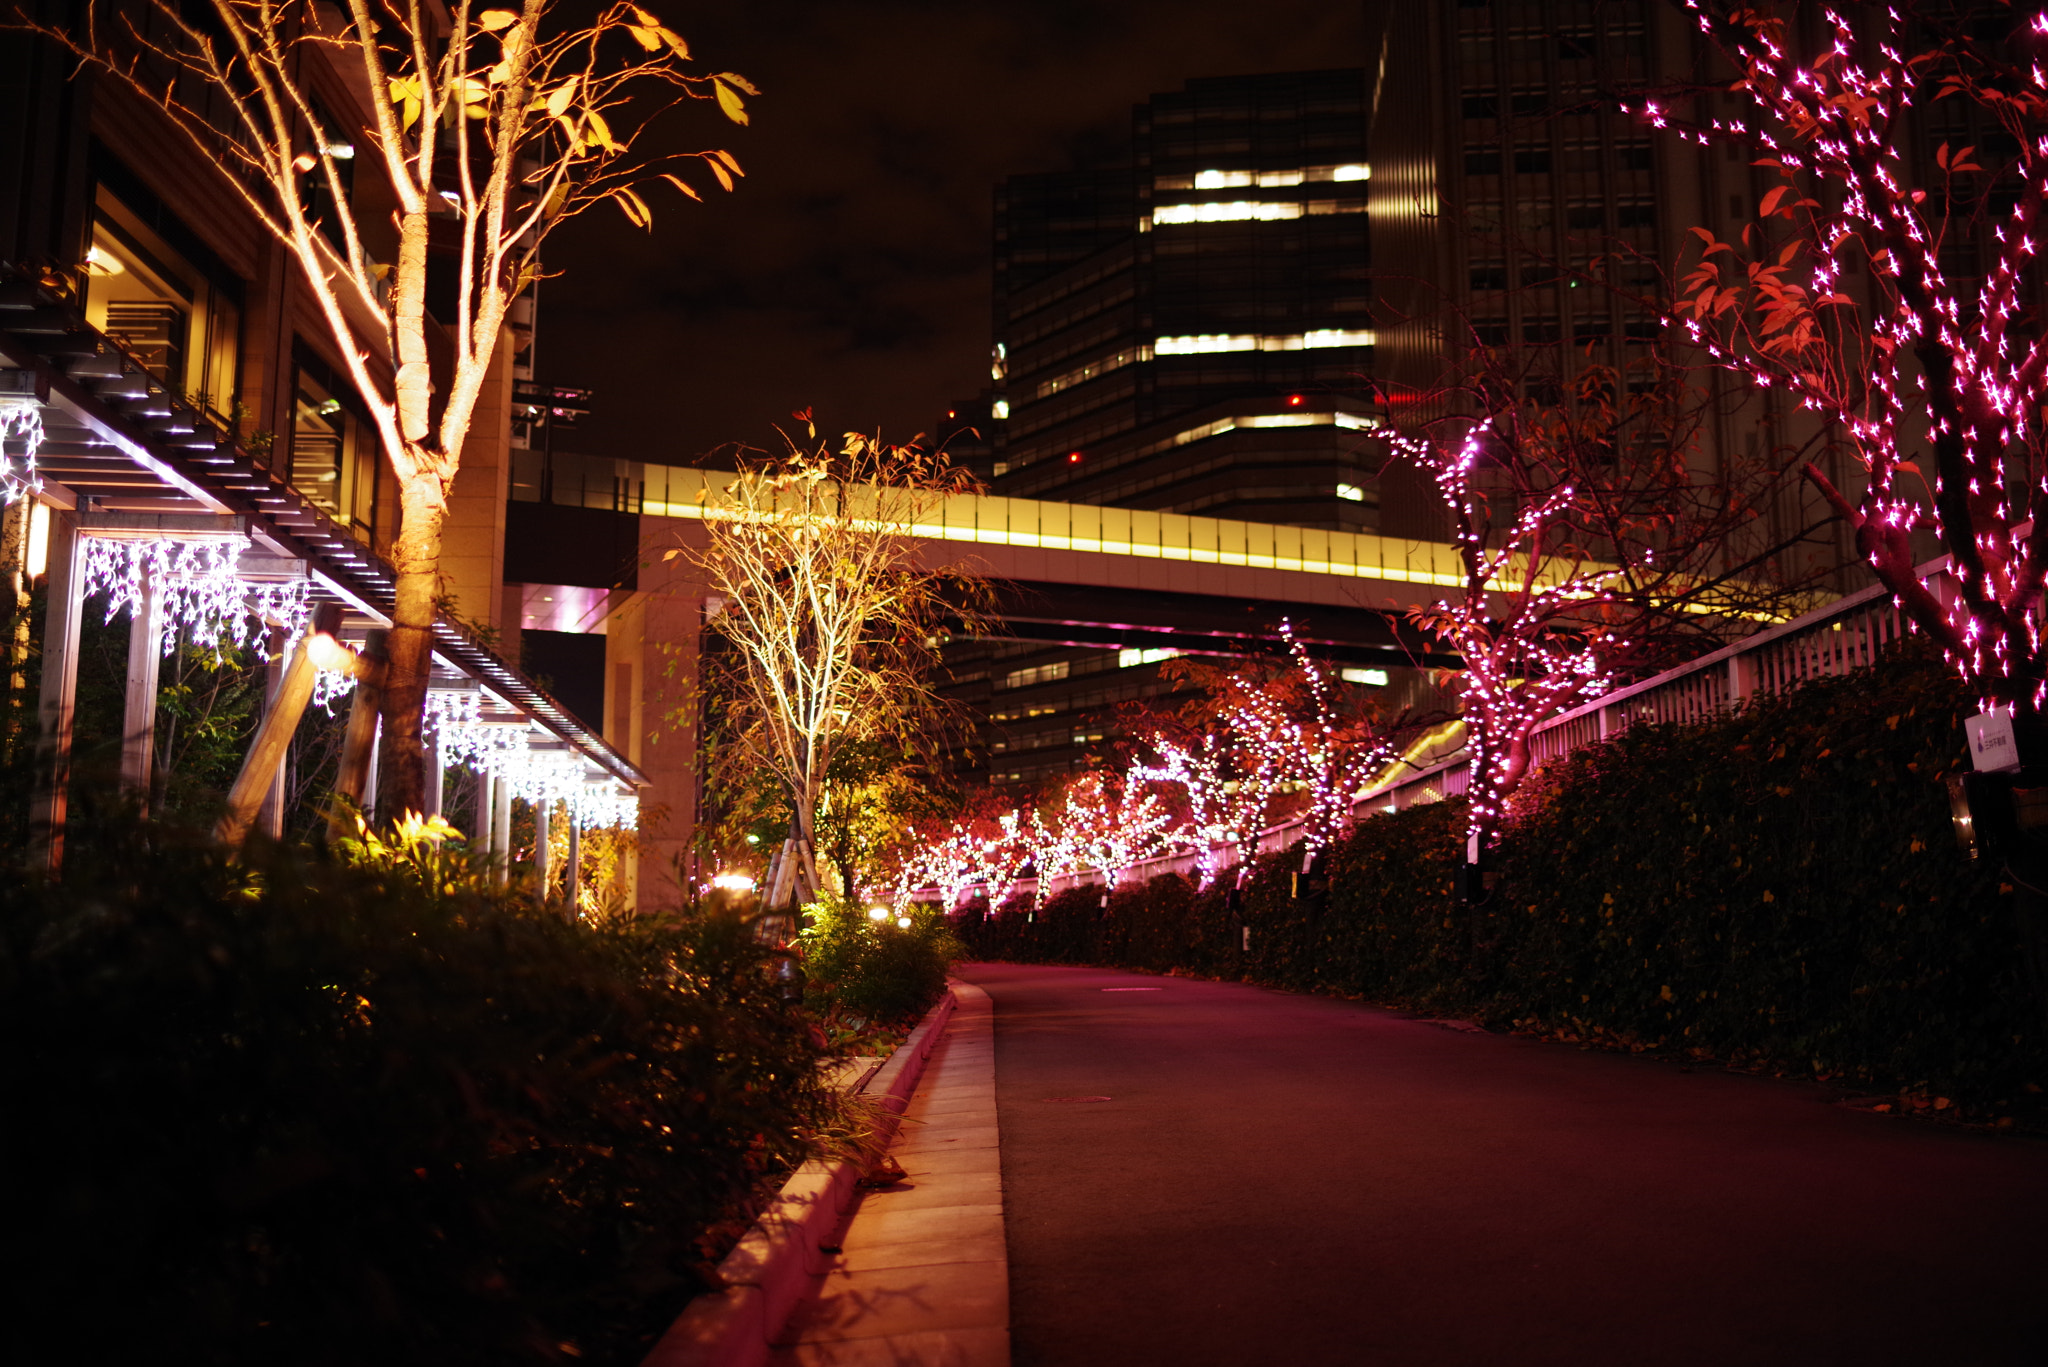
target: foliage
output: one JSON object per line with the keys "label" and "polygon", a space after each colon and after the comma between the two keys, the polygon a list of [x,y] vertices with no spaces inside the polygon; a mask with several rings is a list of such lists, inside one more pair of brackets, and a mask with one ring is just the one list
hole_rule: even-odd
{"label": "foliage", "polygon": [[640,191],[659,178],[692,200],[702,199],[685,169],[731,189],[740,164],[723,148],[656,157],[635,146],[650,121],[666,110],[701,99],[743,125],[752,84],[734,72],[693,72],[685,40],[635,3],[612,3],[579,14],[553,0],[519,0],[515,8],[429,8],[380,0],[215,0],[195,5],[173,0],[88,0],[74,24],[40,24],[15,6],[18,21],[147,102],[219,174],[218,189],[289,252],[398,482],[400,522],[389,550],[397,573],[384,696],[386,775],[379,794],[394,812],[425,808],[422,721],[448,497],[514,301],[540,277],[544,240],[560,223],[597,204],[614,203],[635,226],[651,226],[652,211]]}
{"label": "foliage", "polygon": [[63,885],[17,880],[0,888],[0,1025],[13,1043],[0,1064],[0,1159],[16,1174],[1,1280],[15,1353],[37,1362],[151,1355],[201,1363],[632,1362],[700,1284],[697,1234],[805,1154],[805,1135],[832,1120],[812,1031],[782,1003],[750,926],[734,916],[589,928],[440,877],[418,838],[325,861],[256,842],[238,862],[161,824],[76,823]]}
{"label": "foliage", "polygon": [[1449,508],[1462,577],[1453,593],[1410,609],[1410,617],[1455,655],[1473,777],[1468,840],[1474,853],[1491,842],[1516,790],[1532,770],[1534,733],[1544,722],[1609,690],[1625,677],[1649,674],[1751,632],[1758,621],[1784,620],[1807,606],[1785,560],[1805,532],[1777,544],[1756,545],[1760,514],[1785,478],[1777,455],[1705,462],[1699,449],[1709,398],[1668,355],[1652,354],[1625,366],[1584,364],[1569,379],[1548,381],[1533,397],[1521,369],[1534,361],[1513,351],[1482,351],[1434,398],[1447,413],[1390,444],[1430,473]]}
{"label": "foliage", "polygon": [[1074,775],[1032,805],[1016,806],[1002,789],[969,795],[963,813],[950,821],[928,820],[909,829],[895,851],[892,894],[902,904],[914,890],[935,887],[949,910],[973,887],[999,906],[1015,882],[1033,873],[1044,882],[1088,870],[1115,884],[1122,868],[1179,849],[1194,849],[1205,882],[1230,860],[1247,860],[1265,827],[1289,813],[1298,813],[1311,850],[1320,850],[1349,828],[1357,795],[1396,760],[1393,737],[1416,726],[1414,717],[1384,717],[1360,689],[1348,688],[1288,633],[1288,662],[1241,663],[1231,670],[1179,661],[1169,671],[1195,690],[1174,710],[1134,709],[1125,714],[1124,766]]}
{"label": "foliage", "polygon": [[[2048,20],[1972,13],[1965,32],[1948,7],[1842,6],[1814,26],[1820,50],[1806,53],[1791,5],[1695,5],[1702,26],[1740,73],[1737,114],[1685,130],[1691,139],[1754,151],[1772,184],[1737,244],[1695,227],[1698,253],[1683,284],[1679,319],[1718,362],[1760,385],[1775,385],[1844,430],[1868,477],[1854,501],[1810,465],[1806,474],[1855,533],[1859,552],[1984,702],[2033,714],[2048,706],[2048,648],[2040,629],[2040,599],[2048,568],[2048,520],[2038,516],[2048,465],[2048,348],[2037,328],[2039,214],[2048,181],[2048,106],[2039,71]],[[1958,592],[1945,602],[1915,573],[1914,529],[1932,527],[1953,561]],[[1941,142],[1928,157],[1909,153],[1937,100],[1943,127],[1972,128],[1970,146]],[[1644,111],[1659,126],[1672,123],[1670,112],[1653,104]]]}
{"label": "foliage", "polygon": [[1302,874],[1299,848],[1259,859],[1239,891],[1161,877],[1142,887],[1076,889],[961,924],[970,952],[980,957],[1089,962],[1212,975],[1409,1005],[1420,1009],[1721,1057],[1760,1055],[1812,1073],[1995,1100],[2048,1075],[2048,1046],[2022,962],[2010,891],[1992,866],[1967,861],[1952,839],[1941,776],[1960,762],[1962,688],[1927,654],[1909,651],[1874,669],[1819,682],[1694,728],[1642,724],[1547,768],[1501,836],[1499,885],[1481,915],[1476,954],[1450,899],[1462,802],[1433,804],[1367,820],[1330,853],[1326,880]]}
{"label": "foliage", "polygon": [[827,893],[805,907],[805,925],[799,936],[808,1001],[824,1015],[852,1015],[877,1024],[897,1024],[915,1019],[943,995],[947,970],[961,952],[945,916],[935,907],[917,906],[876,917],[857,903]]}
{"label": "foliage", "polygon": [[667,550],[665,559],[686,558],[722,603],[710,627],[729,648],[702,657],[721,708],[717,763],[729,773],[770,777],[787,803],[795,858],[778,863],[777,885],[767,889],[767,905],[780,910],[792,888],[799,903],[818,893],[817,821],[835,756],[845,744],[881,740],[906,748],[920,744],[944,708],[930,681],[943,631],[960,614],[959,579],[926,569],[911,531],[947,494],[967,487],[967,475],[936,455],[849,433],[838,452],[792,448],[785,458],[742,469],[705,510],[703,546]]}

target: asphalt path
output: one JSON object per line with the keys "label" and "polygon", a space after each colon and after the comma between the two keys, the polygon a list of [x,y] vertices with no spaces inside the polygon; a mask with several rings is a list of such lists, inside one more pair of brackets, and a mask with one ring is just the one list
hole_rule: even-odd
{"label": "asphalt path", "polygon": [[995,999],[997,1088],[1016,1367],[1368,1364],[2048,1364],[2048,1144],[1846,1109],[1823,1088],[1446,1027],[1367,1006],[1246,987],[1078,968],[978,964],[958,970]]}

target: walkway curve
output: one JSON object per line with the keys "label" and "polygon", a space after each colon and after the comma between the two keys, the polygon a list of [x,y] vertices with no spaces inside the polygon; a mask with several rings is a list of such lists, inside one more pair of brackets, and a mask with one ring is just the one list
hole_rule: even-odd
{"label": "walkway curve", "polygon": [[1842,1109],[1819,1088],[1445,1027],[1359,1004],[1223,984],[1082,968],[981,964],[958,970],[993,997],[1014,1361],[1020,1367],[1373,1364],[1601,1364],[2041,1363],[2048,1340],[2048,1144]]}

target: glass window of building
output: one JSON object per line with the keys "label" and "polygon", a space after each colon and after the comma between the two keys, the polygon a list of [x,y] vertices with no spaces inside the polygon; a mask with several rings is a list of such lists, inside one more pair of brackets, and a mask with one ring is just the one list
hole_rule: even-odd
{"label": "glass window of building", "polygon": [[315,358],[301,354],[297,359],[289,460],[289,479],[294,488],[366,544],[373,544],[379,462],[375,438],[366,418],[343,383]]}
{"label": "glass window of building", "polygon": [[86,294],[87,321],[122,345],[160,383],[227,424],[235,407],[241,321],[238,290],[198,269],[103,186],[96,199]]}

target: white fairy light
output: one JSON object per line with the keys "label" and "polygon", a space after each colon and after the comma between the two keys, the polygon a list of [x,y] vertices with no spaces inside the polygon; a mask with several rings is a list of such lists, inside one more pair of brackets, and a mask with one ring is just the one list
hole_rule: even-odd
{"label": "white fairy light", "polygon": [[509,783],[513,795],[531,803],[549,802],[566,805],[582,829],[637,826],[638,797],[609,777],[591,778],[588,761],[575,750],[534,748],[534,734],[528,725],[482,720],[482,693],[474,691],[437,690],[428,692],[427,725],[437,733],[443,758]]}
{"label": "white fairy light", "polygon": [[260,619],[283,627],[288,651],[305,632],[311,615],[311,582],[305,578],[272,583],[239,579],[236,562],[251,543],[246,536],[200,539],[87,537],[84,548],[84,592],[107,594],[106,620],[141,607],[145,578],[153,588],[161,608],[160,650],[171,655],[181,636],[219,657],[231,639],[236,648],[248,645]]}
{"label": "white fairy light", "polygon": [[0,447],[0,503],[11,504],[25,494],[41,489],[41,481],[36,469],[36,457],[44,440],[44,431],[38,402],[28,396],[0,396],[0,439],[12,438],[24,447],[19,464]]}
{"label": "white fairy light", "polygon": [[353,693],[357,681],[353,674],[341,671],[320,670],[316,672],[310,703],[320,707],[327,715],[332,716],[334,706],[340,699]]}

